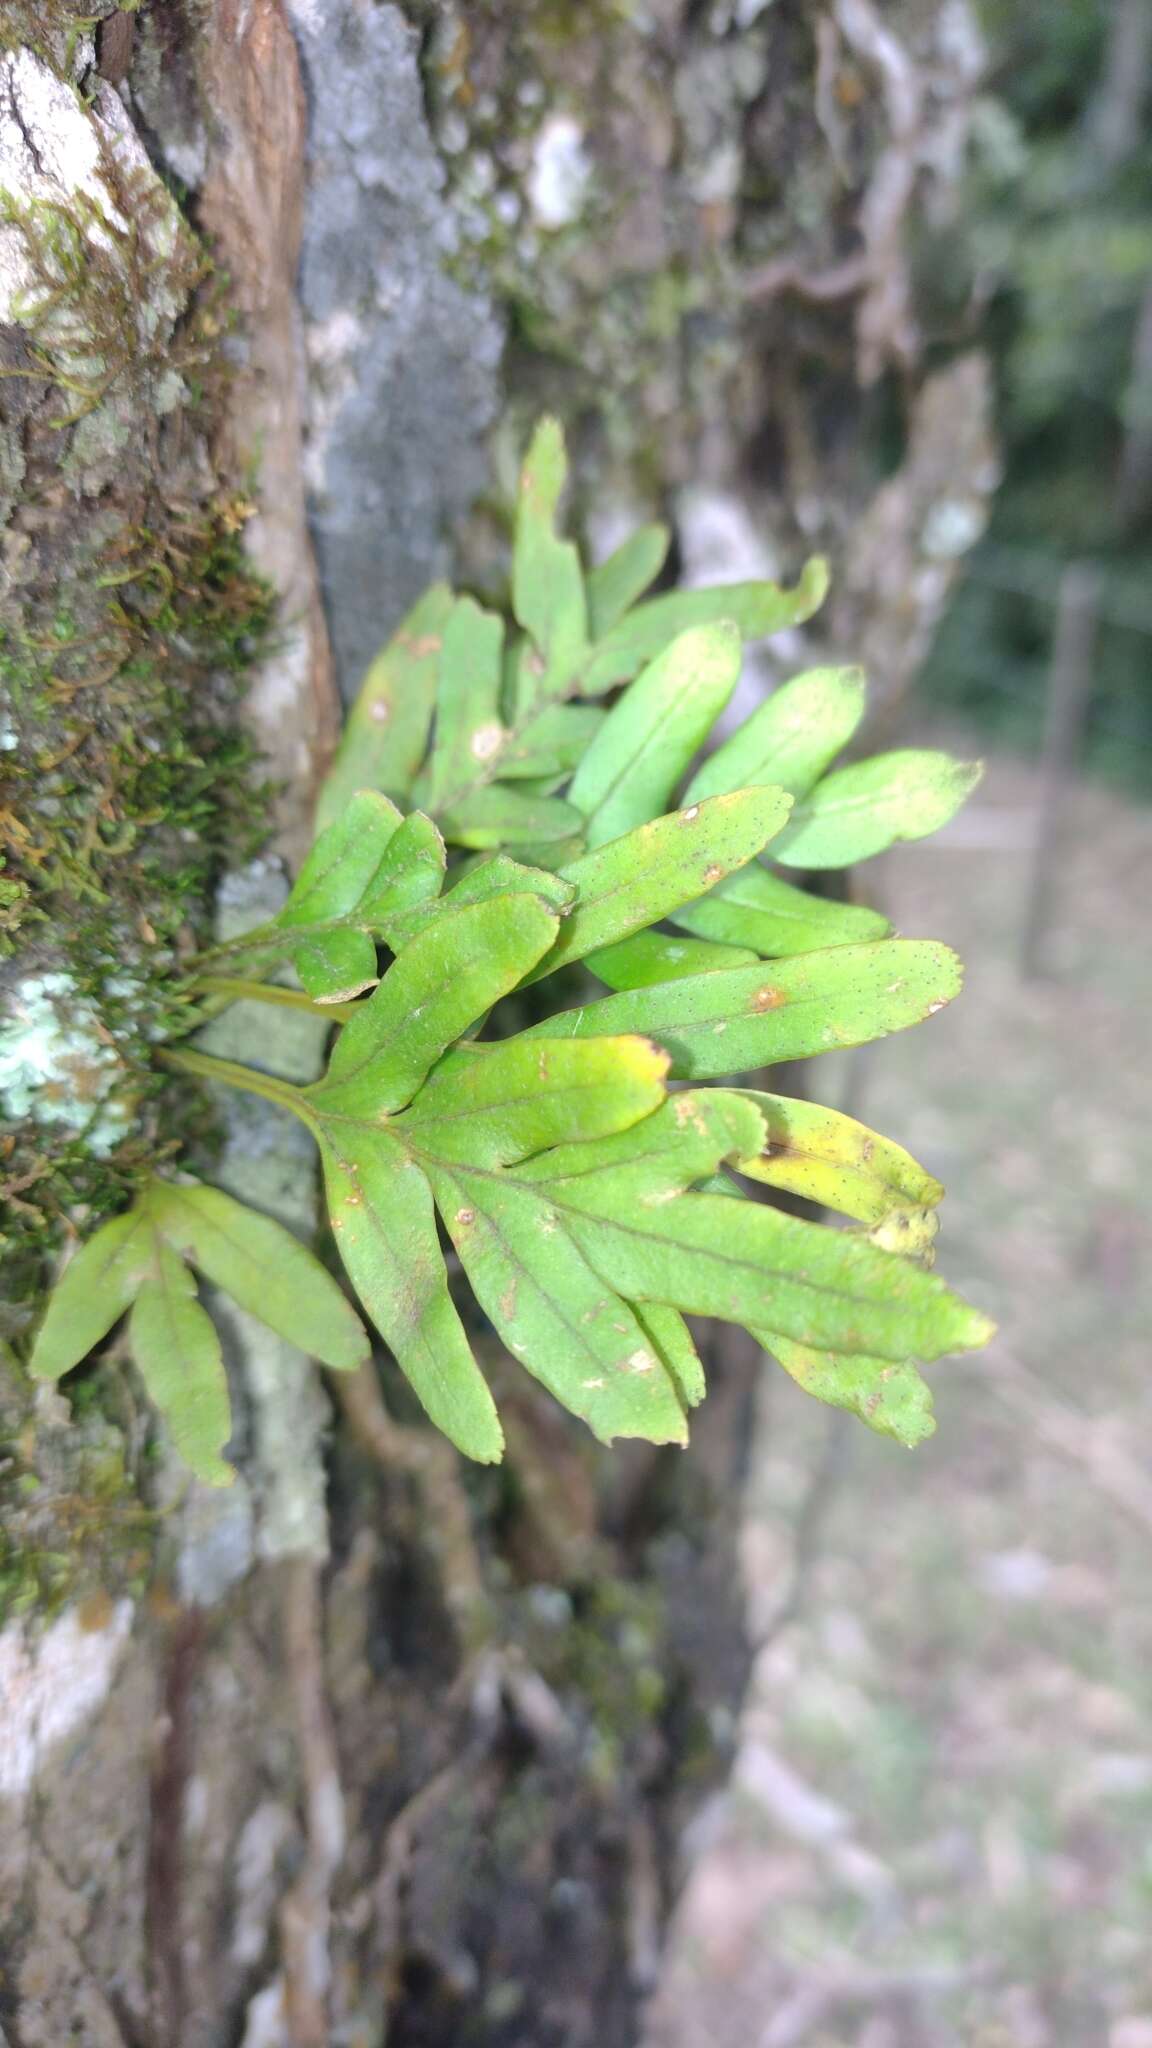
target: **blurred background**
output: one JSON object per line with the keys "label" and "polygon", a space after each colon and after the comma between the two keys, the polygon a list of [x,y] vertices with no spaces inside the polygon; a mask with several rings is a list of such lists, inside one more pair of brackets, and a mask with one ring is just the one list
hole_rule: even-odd
{"label": "blurred background", "polygon": [[819,1065],[812,1087],[899,1138],[948,1183],[941,1248],[946,1269],[1001,1325],[990,1353],[935,1374],[939,1433],[912,1458],[773,1381],[764,1399],[750,1472],[743,1556],[755,1663],[731,1787],[692,1825],[688,1884],[644,2039],[655,2048],[1152,2048],[1152,1076],[1152,256],[1151,9],[1140,0],[1007,7],[988,0],[981,13],[989,54],[961,199],[946,232],[929,236],[915,261],[939,334],[973,321],[990,359],[1001,479],[920,667],[892,712],[896,729],[985,756],[987,777],[962,816],[932,843],[891,853],[857,878],[904,931],[945,935],[969,963],[966,995],[931,1031]]}

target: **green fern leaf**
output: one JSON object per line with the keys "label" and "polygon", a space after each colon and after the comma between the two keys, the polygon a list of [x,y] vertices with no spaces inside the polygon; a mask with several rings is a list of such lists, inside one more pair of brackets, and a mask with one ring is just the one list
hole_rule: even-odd
{"label": "green fern leaf", "polygon": [[748,949],[667,935],[652,931],[641,931],[627,939],[589,954],[585,964],[612,990],[630,990],[725,968],[753,964],[757,955]]}
{"label": "green fern leaf", "polygon": [[596,696],[631,679],[685,629],[726,620],[734,622],[745,639],[757,639],[806,622],[822,604],[828,588],[828,569],[822,558],[811,559],[794,589],[788,590],[764,581],[666,593],[634,608],[597,643],[579,676],[582,694]]}
{"label": "green fern leaf", "polygon": [[254,951],[282,950],[291,958],[309,995],[319,1002],[345,1002],[375,982],[377,975],[376,939],[393,939],[406,913],[438,895],[446,868],[443,839],[432,821],[418,811],[405,818],[385,796],[362,789],[350,799],[346,811],[318,837],[279,917],[251,939]]}
{"label": "green fern leaf", "polygon": [[436,1061],[493,1004],[516,987],[554,941],[559,919],[535,895],[496,898],[444,913],[402,950],[374,994],[339,1034],[326,1077],[306,1091],[308,1100],[324,1114],[379,1115],[405,1107]]}
{"label": "green fern leaf", "polygon": [[[751,1090],[746,1092],[765,1120],[765,1146],[758,1156],[738,1162],[743,1174],[870,1224],[883,1224],[890,1215],[935,1208],[945,1190],[903,1148],[846,1115],[811,1102]],[[907,1225],[898,1235],[907,1240]]]}
{"label": "green fern leaf", "polygon": [[741,643],[737,627],[725,621],[684,632],[632,682],[603,722],[572,779],[568,800],[584,814],[584,834],[590,849],[610,841],[664,811],[672,795],[730,697],[740,671]]}
{"label": "green fern leaf", "polygon": [[873,757],[837,771],[820,781],[800,806],[774,850],[774,857],[790,866],[822,869],[845,866],[874,855],[903,840],[916,840],[938,830],[951,819],[981,778],[982,764],[960,762],[936,751],[907,749]]}
{"label": "green fern leaf", "polygon": [[[501,1425],[457,1306],[439,1235],[444,1228],[479,1304],[510,1352],[599,1436],[682,1442],[705,1377],[685,1316],[722,1317],[747,1327],[808,1390],[909,1443],[931,1428],[929,1396],[914,1362],[985,1341],[990,1326],[930,1272],[940,1187],[904,1150],[839,1114],[762,1091],[692,1085],[867,1041],[930,1017],[959,991],[959,963],[936,943],[892,939],[877,911],[812,895],[768,869],[834,867],[935,829],[952,815],[979,771],[912,749],[834,768],[863,711],[863,679],[855,669],[811,668],[782,686],[692,772],[738,679],[741,641],[804,623],[826,594],[826,566],[811,561],[792,591],[760,582],[643,597],[663,564],[667,532],[647,527],[588,575],[556,521],[568,469],[560,425],[541,422],[521,471],[511,569],[513,624],[439,585],[415,606],[368,673],[319,805],[319,835],[278,920],[209,954],[197,986],[214,1003],[259,991],[248,975],[290,959],[305,990],[268,989],[269,999],[308,1006],[340,1025],[323,1079],[303,1090],[192,1051],[166,1052],[168,1062],[250,1087],[301,1116],[320,1148],[333,1238],[355,1290],[433,1422],[473,1459],[500,1458]],[[291,1236],[214,1189],[158,1182],[75,1258],[56,1290],[33,1349],[33,1371],[54,1378],[75,1366],[128,1309],[136,1362],[195,1469],[219,1481],[230,1421],[219,1348],[184,1261],[331,1367],[362,1364],[368,1338],[334,1281]],[[547,995],[522,993],[583,961],[613,993],[549,1016]],[[757,1182],[837,1208],[859,1227],[832,1231],[748,1198]],[[234,980],[217,968],[223,954],[249,963]]]}
{"label": "green fern leaf", "polygon": [[934,1434],[931,1391],[911,1360],[896,1361],[847,1353],[836,1354],[793,1341],[773,1331],[753,1328],[750,1333],[808,1394],[824,1403],[851,1411],[877,1433],[888,1435],[910,1449]]}
{"label": "green fern leaf", "polygon": [[335,1370],[353,1370],[366,1361],[371,1352],[364,1329],[335,1282],[311,1253],[287,1229],[216,1188],[188,1182],[153,1181],[143,1199],[144,1210],[164,1239],[242,1308],[298,1348]]}
{"label": "green fern leaf", "polygon": [[760,862],[751,862],[692,903],[671,912],[671,920],[683,930],[715,943],[748,948],[763,958],[778,958],[882,938],[892,929],[886,917],[868,907],[815,896],[769,872]]}
{"label": "green fern leaf", "polygon": [[577,893],[554,946],[532,975],[533,980],[641,930],[698,895],[710,883],[748,862],[786,822],[791,802],[782,792],[763,789],[736,792],[659,818],[560,867],[559,874]]}
{"label": "green fern leaf", "polygon": [[671,537],[669,529],[660,523],[638,528],[605,561],[590,571],[586,581],[591,634],[595,640],[601,639],[636,602],[659,575],[668,553]]}
{"label": "green fern leaf", "polygon": [[138,1209],[109,1220],[75,1253],[51,1294],[30,1357],[30,1372],[39,1379],[56,1380],[73,1369],[100,1343],[130,1306],[151,1258],[151,1231]]}
{"label": "green fern leaf", "polygon": [[449,1291],[428,1182],[414,1158],[390,1132],[354,1120],[331,1117],[321,1121],[321,1150],[329,1215],[339,1255],[363,1305],[381,1333],[429,1417],[465,1455],[483,1464],[500,1461],[503,1437],[494,1402],[477,1365]]}
{"label": "green fern leaf", "polygon": [[51,1296],[29,1363],[34,1376],[53,1380],[74,1369],[130,1309],[129,1342],[134,1362],[156,1407],[166,1416],[175,1447],[190,1469],[209,1484],[224,1484],[233,1476],[218,1454],[232,1432],[227,1385],[213,1323],[195,1299],[195,1282],[184,1262],[188,1258],[227,1295],[269,1327],[331,1367],[353,1370],[370,1355],[364,1328],[332,1278],[290,1232],[214,1188],[155,1179],[144,1185],[132,1210],[104,1225],[73,1259]]}
{"label": "green fern leaf", "polygon": [[211,1319],[196,1299],[195,1281],[179,1256],[156,1231],[152,1238],[152,1261],[135,1295],[128,1332],[134,1363],[155,1406],[165,1418],[175,1449],[195,1475],[211,1486],[229,1485],[236,1475],[219,1454],[231,1435],[232,1425],[228,1388],[218,1336]]}
{"label": "green fern leaf", "polygon": [[497,764],[507,739],[501,715],[504,621],[467,597],[456,600],[443,627],[435,719],[435,740],[427,771],[415,787],[415,801],[423,808],[436,812],[450,810],[456,790],[470,790],[478,765]]}
{"label": "green fern leaf", "polygon": [[520,476],[512,566],[512,600],[514,615],[530,640],[518,664],[515,683],[516,712],[552,699],[566,689],[580,662],[587,643],[587,605],[579,555],[572,544],[557,537],[554,521],[568,472],[562,429],[556,420],[545,417],[536,428]]}
{"label": "green fern leaf", "polygon": [[919,1022],[939,1011],[959,993],[962,972],[955,954],[935,941],[887,940],[864,946],[841,946],[764,965],[728,969],[602,998],[533,1026],[526,1035],[591,1037],[636,1031],[652,1037],[671,1052],[675,1079],[696,1080],[722,1077],[867,1042]]}
{"label": "green fern leaf", "polygon": [[687,801],[762,782],[781,786],[796,798],[804,797],[856,730],[865,708],[865,681],[863,671],[857,668],[822,668],[805,672],[779,687],[703,765],[688,788]]}
{"label": "green fern leaf", "polygon": [[316,829],[320,833],[342,816],[355,791],[365,788],[380,790],[400,800],[407,798],[423,758],[433,715],[443,630],[454,600],[448,586],[438,583],[424,594],[371,665],[348,716],[338,751],[317,804]]}

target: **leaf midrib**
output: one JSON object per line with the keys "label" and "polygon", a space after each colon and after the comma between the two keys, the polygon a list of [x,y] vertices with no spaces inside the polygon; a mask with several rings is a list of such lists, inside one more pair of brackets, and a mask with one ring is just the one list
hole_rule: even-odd
{"label": "leaf midrib", "polygon": [[[326,1135],[319,1142],[327,1144],[340,1168],[354,1187],[361,1187],[360,1207],[378,1243],[383,1247],[400,1278],[395,1291],[405,1310],[404,1319],[411,1333],[416,1337],[428,1357],[439,1364],[434,1347],[424,1331],[424,1314],[417,1313],[418,1299],[408,1282],[407,1272],[395,1248],[391,1245],[383,1223],[361,1186],[363,1175],[359,1163],[343,1155]],[[381,1136],[381,1127],[365,1126],[375,1136]]]}
{"label": "leaf midrib", "polygon": [[[637,1226],[580,1206],[557,1192],[572,1176],[559,1183],[518,1180],[514,1168],[487,1167],[466,1161],[436,1161],[447,1175],[458,1177],[469,1176],[510,1184],[549,1207],[588,1222],[605,1224],[645,1243],[670,1245],[672,1241]],[[738,1271],[768,1280],[786,1282],[851,1303],[872,1304],[877,1297],[862,1295],[828,1283],[802,1279],[793,1271],[753,1263],[747,1259],[709,1248],[704,1255]],[[589,1174],[611,1174],[615,1168],[589,1169]],[[692,1191],[684,1189],[674,1200],[682,1199]],[[701,1247],[692,1247],[685,1250],[700,1251]],[[890,1305],[881,1298],[881,1306]]]}
{"label": "leaf midrib", "polygon": [[[675,1039],[683,1040],[688,1034],[706,1029],[721,1021],[734,1026],[750,1022],[762,1023],[771,1018],[783,1018],[792,1012],[816,1005],[824,1007],[829,999],[826,991],[793,996],[785,992],[785,1002],[761,1012],[746,1010],[734,1014],[730,1011],[710,1011],[688,1020],[668,1024],[632,1025],[631,1030],[638,1033],[642,1030],[662,1043],[661,1032],[666,1028]],[[683,977],[679,983],[651,984],[645,989],[619,991],[598,1000],[606,1003],[630,997],[651,994],[655,988],[673,986],[683,987],[692,979],[707,981],[716,976],[733,972],[746,972],[744,968],[735,969],[715,968],[694,977]],[[580,1007],[579,1011],[559,1014],[581,1016],[596,1009],[597,1001]],[[618,1025],[600,1035],[628,1035],[624,1026]],[[766,973],[770,973],[775,963],[769,960],[763,963]],[[881,989],[877,994],[899,993]],[[929,996],[927,1002],[937,999]]]}
{"label": "leaf midrib", "polygon": [[590,825],[607,807],[629,775],[634,774],[651,752],[659,753],[667,738],[667,730],[661,719],[675,717],[694,707],[705,696],[704,677],[698,673],[691,676],[669,703],[657,708],[656,723],[645,726],[633,752],[621,765],[590,811],[585,814]]}
{"label": "leaf midrib", "polygon": [[[528,1280],[532,1290],[557,1316],[564,1328],[570,1332],[583,1356],[599,1367],[603,1362],[589,1346],[580,1325],[572,1323],[563,1302],[548,1293],[505,1236],[500,1221],[486,1208],[485,1219],[517,1273]],[[445,1177],[451,1179],[479,1178],[498,1182],[503,1178],[521,1192],[534,1197],[541,1207],[550,1208],[555,1206],[535,1184],[516,1181],[514,1176],[501,1170],[474,1166],[468,1163],[445,1161],[441,1169]],[[606,1296],[623,1301],[611,1284],[596,1272],[578,1245],[573,1245],[594,1279],[606,1290]],[[522,1344],[516,1353],[517,1361],[538,1377],[527,1354],[528,1347]],[[461,1261],[467,1274],[464,1255],[460,1253]]]}
{"label": "leaf midrib", "polygon": [[[251,1251],[241,1242],[230,1236],[225,1226],[213,1217],[207,1207],[185,1202],[178,1183],[168,1183],[165,1190],[166,1198],[171,1200],[170,1189],[180,1205],[189,1208],[200,1226],[206,1226],[206,1230],[225,1246],[226,1250],[244,1260],[260,1274],[275,1274],[277,1266],[274,1254],[270,1260]],[[200,1265],[194,1245],[187,1247],[174,1245],[163,1228],[163,1203],[155,1227],[176,1254],[195,1265]],[[294,1244],[307,1256],[306,1247],[288,1231]]]}
{"label": "leaf midrib", "polygon": [[[810,793],[796,807],[789,825],[796,827],[816,819],[825,822],[863,811],[876,816],[883,822],[886,810],[893,804],[904,806],[910,797],[930,797],[940,794],[930,785],[917,784],[913,778],[899,779],[870,791],[865,788],[842,797],[835,794],[831,800],[819,801],[821,787],[826,788],[829,777],[818,782]],[[847,775],[855,771],[850,767],[834,773]]]}
{"label": "leaf midrib", "polygon": [[[865,1309],[877,1305],[883,1307],[895,1306],[882,1297],[863,1295],[824,1281],[815,1281],[792,1270],[765,1266],[720,1250],[692,1246],[683,1248],[686,1256],[700,1254],[736,1271],[751,1273],[759,1280],[790,1285],[854,1305],[859,1304]],[[562,1204],[553,1197],[550,1206],[565,1208],[587,1222],[603,1224],[649,1244],[660,1244],[672,1249],[676,1248],[673,1240],[643,1231],[636,1226],[596,1211],[580,1209],[577,1204]],[[781,1214],[766,1205],[760,1205],[771,1215]]]}

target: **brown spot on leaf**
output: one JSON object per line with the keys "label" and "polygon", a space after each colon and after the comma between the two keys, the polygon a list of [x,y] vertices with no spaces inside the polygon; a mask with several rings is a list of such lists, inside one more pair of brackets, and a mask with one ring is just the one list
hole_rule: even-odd
{"label": "brown spot on leaf", "polygon": [[753,1013],[761,1014],[783,1006],[786,1000],[784,992],[776,986],[765,984],[755,991],[751,1005]]}

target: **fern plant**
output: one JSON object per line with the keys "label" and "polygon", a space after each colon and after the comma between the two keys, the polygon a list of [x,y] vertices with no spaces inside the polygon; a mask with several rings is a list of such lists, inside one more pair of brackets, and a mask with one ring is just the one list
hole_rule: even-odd
{"label": "fern plant", "polygon": [[[905,749],[833,769],[863,714],[864,681],[857,669],[813,668],[783,686],[713,752],[699,757],[738,680],[742,640],[805,621],[826,592],[824,564],[811,562],[793,591],[758,583],[645,597],[669,545],[664,528],[646,527],[590,572],[555,524],[566,471],[560,427],[542,422],[522,468],[512,559],[511,622],[440,585],[425,594],[369,671],[318,806],[318,836],[278,917],[192,962],[192,989],[207,1009],[239,997],[308,1006],[336,1026],[326,1072],[305,1088],[175,1042],[157,1056],[183,1070],[264,1096],[304,1122],[320,1150],[333,1240],[353,1290],[432,1421],[469,1458],[500,1459],[501,1424],[449,1283],[438,1217],[481,1309],[509,1352],[600,1437],[683,1444],[705,1375],[685,1316],[719,1317],[743,1326],[809,1391],[911,1445],[933,1427],[920,1363],[985,1342],[991,1325],[929,1271],[941,1186],[901,1148],[841,1114],[739,1082],[778,1063],[871,1040],[933,1015],[959,991],[960,964],[944,945],[893,937],[877,911],[808,893],[787,873],[843,866],[934,830],[956,811],[979,771],[935,752]],[[30,1358],[33,1374],[55,1379],[80,1363],[127,1311],[133,1357],[184,1458],[203,1479],[226,1481],[230,1411],[219,1345],[188,1265],[332,1369],[355,1368],[370,1355],[365,1329],[327,1270],[283,1228],[214,1189],[163,1175],[73,1257],[50,1300]],[[849,1220],[846,1228],[802,1221],[770,1204],[762,1188],[800,1193]]]}

